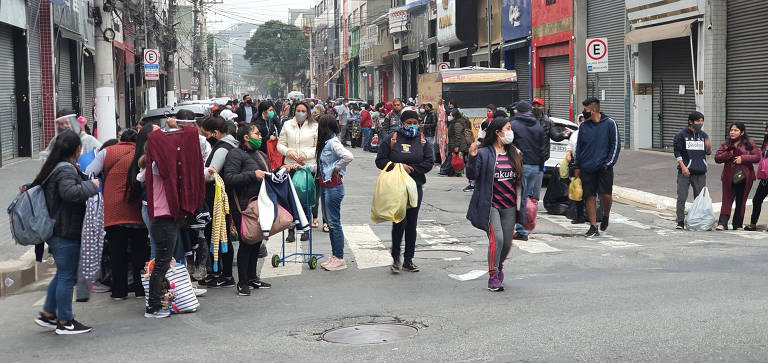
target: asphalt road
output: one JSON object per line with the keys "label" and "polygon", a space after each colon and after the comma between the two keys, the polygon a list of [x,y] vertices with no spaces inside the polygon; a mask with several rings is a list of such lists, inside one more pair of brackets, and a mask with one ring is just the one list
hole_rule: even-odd
{"label": "asphalt road", "polygon": [[[90,303],[75,303],[76,318],[95,327],[90,335],[61,337],[36,326],[32,321],[45,294],[43,285],[0,300],[0,316],[5,327],[0,332],[0,361],[216,361],[320,361],[325,362],[402,361],[764,361],[768,360],[768,232],[676,232],[672,217],[630,205],[616,205],[608,232],[596,240],[581,237],[587,226],[573,226],[562,218],[541,213],[536,230],[528,243],[519,243],[505,266],[506,291],[494,294],[486,290],[487,275],[463,283],[448,276],[486,269],[487,242],[482,232],[472,228],[464,217],[470,194],[461,192],[466,180],[430,175],[420,218],[418,249],[458,249],[472,254],[444,259],[418,259],[422,272],[393,275],[381,263],[389,242],[389,225],[372,225],[368,218],[372,192],[378,172],[373,165],[373,155],[357,151],[347,176],[342,218],[349,239],[345,254],[350,268],[340,272],[309,270],[306,264],[264,268],[262,274],[275,286],[246,297],[236,297],[234,289],[209,290],[198,312],[159,320],[143,318],[143,300],[110,301],[108,294],[94,294]],[[318,339],[326,329],[367,322],[403,322],[420,328],[411,339],[362,346],[330,343]],[[327,234],[315,233],[314,249],[326,253],[330,250]],[[273,241],[269,253],[278,252]]]}

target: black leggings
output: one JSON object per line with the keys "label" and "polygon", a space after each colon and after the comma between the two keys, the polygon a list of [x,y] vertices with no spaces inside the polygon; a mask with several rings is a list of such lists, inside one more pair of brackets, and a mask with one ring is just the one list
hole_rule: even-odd
{"label": "black leggings", "polygon": [[753,203],[751,219],[751,225],[756,225],[760,217],[762,204],[768,194],[768,180],[760,180],[753,199]]}
{"label": "black leggings", "polygon": [[418,186],[418,203],[416,208],[407,208],[405,219],[399,223],[393,223],[391,234],[392,238],[392,244],[391,255],[395,261],[400,261],[401,242],[405,233],[405,243],[404,262],[411,262],[414,256],[415,250],[415,244],[417,233],[418,216],[423,196],[423,190],[421,186]]}
{"label": "black leggings", "polygon": [[[744,216],[742,212],[742,206],[744,199],[748,197],[749,191],[745,189],[746,182],[731,185],[731,192],[734,197],[735,205],[732,223],[733,228],[742,228],[743,224]],[[722,225],[727,227],[728,220],[730,219],[730,215],[725,215],[721,214],[719,218],[718,224]]]}
{"label": "black leggings", "polygon": [[[227,253],[222,252],[222,245],[219,246],[219,265],[220,267],[218,272],[213,272],[212,268],[214,259],[212,253],[210,254],[209,263],[209,272],[227,278],[233,277],[233,265],[235,252],[231,240],[231,234],[227,233],[228,237],[227,248]],[[205,235],[206,239],[210,244],[212,233],[212,223],[209,223],[205,229]],[[227,232],[229,232],[231,224],[229,218],[226,218],[226,224]]]}
{"label": "black leggings", "polygon": [[261,242],[251,245],[241,242],[237,253],[238,271],[239,282],[241,286],[247,285],[248,281],[256,279],[257,264],[259,251],[261,246]]}

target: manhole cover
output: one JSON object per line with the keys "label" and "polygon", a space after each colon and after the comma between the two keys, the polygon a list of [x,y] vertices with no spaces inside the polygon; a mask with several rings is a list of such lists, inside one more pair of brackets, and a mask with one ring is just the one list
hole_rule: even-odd
{"label": "manhole cover", "polygon": [[439,250],[419,250],[415,251],[414,258],[425,259],[436,259],[440,260],[449,259],[454,259],[464,257],[470,255],[470,252],[461,250],[456,250],[443,249]]}
{"label": "manhole cover", "polygon": [[372,344],[390,342],[400,340],[407,339],[416,335],[419,330],[415,327],[410,325],[397,323],[372,323],[370,324],[361,324],[337,328],[326,331],[322,335],[322,339],[328,342],[348,344]]}

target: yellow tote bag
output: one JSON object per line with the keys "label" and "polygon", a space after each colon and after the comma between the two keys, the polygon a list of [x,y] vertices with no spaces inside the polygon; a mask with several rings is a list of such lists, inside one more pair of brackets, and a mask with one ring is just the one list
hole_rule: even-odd
{"label": "yellow tote bag", "polygon": [[569,199],[571,200],[578,201],[582,201],[583,195],[582,183],[580,178],[572,178],[569,188]]}
{"label": "yellow tote bag", "polygon": [[396,223],[401,222],[405,217],[406,211],[409,201],[409,193],[407,183],[402,176],[410,178],[404,170],[401,164],[397,163],[391,171],[387,171],[392,163],[390,161],[385,168],[381,171],[376,183],[371,207],[370,218],[374,223],[379,223],[389,221]]}
{"label": "yellow tote bag", "polygon": [[562,179],[568,178],[569,174],[569,167],[568,163],[565,159],[560,162],[559,167],[559,174]]}

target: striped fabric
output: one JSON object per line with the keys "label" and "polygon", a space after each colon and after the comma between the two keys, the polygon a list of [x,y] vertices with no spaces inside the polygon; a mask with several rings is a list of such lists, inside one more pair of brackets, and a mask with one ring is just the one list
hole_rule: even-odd
{"label": "striped fabric", "polygon": [[516,195],[515,188],[519,177],[513,168],[506,154],[498,154],[494,174],[494,178],[492,202],[492,207],[499,209],[505,209],[515,207]]}
{"label": "striped fabric", "polygon": [[226,217],[229,213],[229,204],[223,180],[218,173],[214,175],[215,183],[215,187],[214,204],[212,214],[211,252],[213,255],[213,268],[214,272],[218,272],[219,251],[227,253],[227,246],[228,238],[226,224]]}
{"label": "striped fabric", "polygon": [[[163,288],[162,309],[166,310],[172,313],[176,313],[195,312],[200,305],[193,289],[188,271],[183,265],[177,263],[169,268],[163,282]],[[151,271],[142,275],[142,284],[145,291],[145,304],[148,304],[149,292],[149,282]]]}

